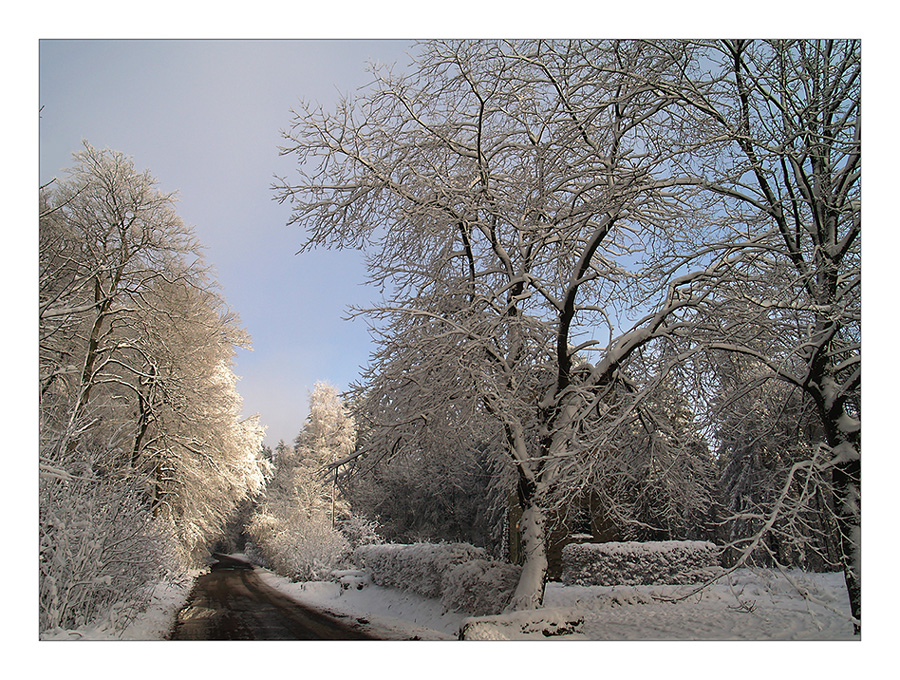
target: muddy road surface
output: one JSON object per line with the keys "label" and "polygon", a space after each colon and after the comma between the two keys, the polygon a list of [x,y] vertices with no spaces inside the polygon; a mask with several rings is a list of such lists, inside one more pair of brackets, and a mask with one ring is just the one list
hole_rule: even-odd
{"label": "muddy road surface", "polygon": [[350,640],[377,639],[361,631],[350,628],[333,619],[299,605],[265,584],[251,567],[225,562],[213,566],[210,572],[198,578],[185,606],[181,611],[169,639],[174,640]]}

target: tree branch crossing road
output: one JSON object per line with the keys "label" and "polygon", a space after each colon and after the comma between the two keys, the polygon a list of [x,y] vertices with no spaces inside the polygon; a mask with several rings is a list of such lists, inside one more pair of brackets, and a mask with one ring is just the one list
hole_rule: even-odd
{"label": "tree branch crossing road", "polygon": [[265,584],[249,565],[241,567],[228,562],[220,562],[208,573],[198,578],[185,606],[179,613],[173,630],[170,636],[170,640],[359,640],[376,638],[315,611],[303,607]]}

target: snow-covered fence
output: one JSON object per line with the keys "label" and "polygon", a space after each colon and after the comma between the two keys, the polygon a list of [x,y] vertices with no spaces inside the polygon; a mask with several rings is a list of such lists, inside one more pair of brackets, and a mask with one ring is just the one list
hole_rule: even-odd
{"label": "snow-covered fence", "polygon": [[377,585],[413,591],[426,597],[441,598],[444,588],[444,580],[453,567],[474,560],[487,560],[486,550],[464,543],[431,544],[427,543],[406,544],[376,544],[359,546],[353,553],[352,558],[354,564],[369,571],[372,575],[373,582]]}
{"label": "snow-covered fence", "polygon": [[685,584],[698,583],[717,574],[721,570],[718,561],[719,550],[712,542],[694,541],[660,541],[656,542],[621,542],[574,544],[566,545],[562,552],[563,566],[562,581],[568,585],[622,585]]}
{"label": "snow-covered fence", "polygon": [[446,609],[465,612],[478,616],[494,615],[502,612],[510,600],[518,582],[522,567],[502,562],[478,559],[460,564],[449,571],[444,580],[444,586],[441,601]]}

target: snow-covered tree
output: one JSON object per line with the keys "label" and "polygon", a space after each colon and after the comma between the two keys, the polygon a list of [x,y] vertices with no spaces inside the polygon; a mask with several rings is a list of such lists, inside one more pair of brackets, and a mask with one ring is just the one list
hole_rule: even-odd
{"label": "snow-covered tree", "polygon": [[335,387],[319,381],[310,395],[308,419],[292,450],[281,441],[276,448],[275,473],[267,485],[264,500],[249,526],[249,533],[265,559],[276,571],[295,580],[310,580],[324,577],[346,557],[352,544],[340,529],[345,522],[350,522],[353,539],[358,543],[365,540],[366,524],[352,519],[349,503],[340,492],[332,465],[347,457],[355,448],[356,428],[352,417],[347,413]]}
{"label": "snow-covered tree", "polygon": [[[827,459],[818,444],[823,436],[813,402],[803,393],[784,382],[775,380],[739,355],[723,355],[720,359],[731,364],[732,378],[739,384],[727,384],[728,375],[721,376],[722,398],[715,405],[717,412],[716,438],[721,472],[719,479],[724,509],[723,538],[729,547],[728,559],[766,565],[776,564],[820,571],[840,569],[839,547],[834,529],[835,516],[830,479],[824,464]],[[823,469],[807,468],[803,463],[818,458]]]}
{"label": "snow-covered tree", "polygon": [[[285,153],[295,154],[301,166],[299,182],[283,181],[279,194],[294,205],[293,219],[309,234],[304,247],[362,247],[367,250],[372,284],[383,286],[387,302],[371,314],[390,330],[374,363],[375,370],[401,375],[430,395],[421,401],[393,404],[397,419],[384,425],[397,431],[436,419],[445,410],[458,408],[491,422],[513,476],[522,515],[524,566],[512,608],[540,606],[546,577],[547,509],[584,470],[577,462],[590,452],[578,439],[586,418],[604,403],[624,362],[638,349],[664,333],[667,316],[683,304],[675,294],[680,272],[642,271],[657,296],[651,303],[634,297],[641,253],[655,243],[666,243],[672,230],[698,230],[703,211],[672,192],[671,172],[683,150],[659,143],[656,130],[678,99],[647,85],[655,80],[678,81],[691,49],[679,43],[641,44],[628,42],[554,43],[534,42],[433,42],[422,46],[414,71],[406,77],[376,72],[374,89],[356,102],[345,100],[334,114],[308,107],[298,112],[286,139]],[[620,333],[633,300],[647,314],[628,332]],[[578,365],[578,357],[591,353],[591,361]]]}
{"label": "snow-covered tree", "polygon": [[315,384],[309,400],[309,413],[306,424],[296,439],[295,448],[299,461],[312,476],[322,477],[321,493],[324,501],[330,505],[333,527],[349,514],[349,504],[343,497],[337,484],[337,464],[349,456],[356,447],[357,428],[354,420],[345,407],[336,387],[321,381]]}
{"label": "snow-covered tree", "polygon": [[[118,152],[96,150],[86,144],[67,177],[42,191],[40,231],[40,357],[42,628],[81,625],[118,594],[127,601],[163,568],[174,569],[199,558],[240,501],[259,487],[263,479],[258,458],[263,431],[255,419],[240,420],[241,404],[231,366],[235,345],[246,345],[246,337],[223,302],[206,270],[191,231],[176,214],[172,197],[159,192],[151,175],[135,171],[132,161]],[[168,547],[154,551],[147,546],[167,534]]]}
{"label": "snow-covered tree", "polygon": [[502,455],[503,445],[492,419],[485,413],[474,390],[467,388],[461,375],[443,364],[447,349],[436,339],[427,340],[428,325],[405,324],[400,332],[384,336],[383,349],[374,355],[375,360],[352,390],[351,408],[359,426],[359,449],[341,471],[340,482],[346,485],[354,507],[378,518],[388,539],[403,541],[442,540],[467,542],[502,553],[503,531],[514,474]]}
{"label": "snow-covered tree", "polygon": [[190,286],[162,282],[142,312],[142,323],[136,327],[131,343],[147,362],[138,391],[138,427],[132,452],[132,465],[151,477],[155,511],[173,517],[187,553],[196,558],[204,555],[211,538],[219,533],[235,507],[247,496],[260,490],[263,481],[260,445],[265,434],[256,417],[242,418],[242,403],[231,367],[235,346],[248,346],[246,335],[212,289],[195,285],[205,282],[200,277]]}
{"label": "snow-covered tree", "polygon": [[[338,482],[343,485],[355,511],[377,519],[381,533],[389,540],[402,543],[423,542],[463,542],[486,548],[498,556],[505,554],[504,532],[509,506],[509,475],[497,472],[497,451],[489,452],[478,446],[456,447],[457,437],[440,438],[441,429],[424,426],[422,432],[410,433],[401,439],[396,431],[391,432],[386,428],[376,428],[370,436],[361,432],[361,445],[368,451],[346,465]],[[390,443],[399,443],[393,455],[382,457],[378,451],[390,451]],[[457,432],[464,433],[470,423],[459,422]],[[394,439],[381,448],[393,433]]]}
{"label": "snow-covered tree", "polygon": [[[596,518],[615,531],[612,535],[619,540],[704,540],[712,537],[714,530],[713,509],[716,501],[715,460],[682,386],[669,379],[648,385],[623,375],[622,383],[604,404],[602,419],[593,415],[585,421],[580,439],[587,453],[580,462],[582,482],[567,486],[569,493],[581,488],[583,494],[591,500]],[[631,362],[630,371],[652,370],[653,362],[638,360]]]}
{"label": "snow-covered tree", "polygon": [[821,507],[834,509],[834,542],[838,544],[854,617],[860,619],[861,273],[861,54],[858,40],[803,40],[706,42],[698,46],[704,58],[685,81],[677,85],[656,80],[656,87],[681,99],[684,141],[697,149],[679,181],[699,186],[717,198],[719,228],[714,239],[707,238],[704,251],[720,253],[720,264],[693,287],[685,341],[700,352],[739,353],[763,379],[785,382],[789,401],[811,406],[817,422],[806,445],[808,454],[791,465],[795,474],[810,474],[829,488],[830,499]]}
{"label": "snow-covered tree", "polygon": [[[371,90],[329,112],[308,107],[298,112],[283,149],[300,161],[300,180],[280,182],[280,197],[293,203],[292,221],[306,228],[305,247],[361,247],[367,252],[371,282],[384,288],[386,302],[370,313],[387,331],[371,370],[417,384],[427,397],[409,404],[384,398],[397,439],[451,407],[492,420],[513,469],[523,514],[525,564],[513,607],[536,607],[542,600],[547,509],[572,483],[580,485],[639,412],[670,373],[715,352],[738,353],[807,395],[814,405],[825,440],[807,450],[825,453],[794,464],[830,480],[840,549],[855,616],[859,615],[859,522],[860,230],[859,43],[851,41],[696,42],[690,41],[476,42],[422,44],[408,76],[378,70]],[[629,365],[640,350],[670,358],[645,379],[629,379]],[[656,437],[670,448],[676,439]],[[631,381],[638,391],[618,389]]]}

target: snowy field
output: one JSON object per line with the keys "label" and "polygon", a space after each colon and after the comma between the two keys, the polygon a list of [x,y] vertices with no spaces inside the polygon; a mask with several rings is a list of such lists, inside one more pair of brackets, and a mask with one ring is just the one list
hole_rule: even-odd
{"label": "snowy field", "polygon": [[[684,600],[672,603],[671,599],[692,592],[692,586],[567,586],[551,582],[547,588],[545,608],[537,613],[524,613],[480,619],[478,639],[566,640],[854,640],[846,591],[841,574],[809,574],[793,571],[783,574],[768,570],[739,570],[722,582]],[[342,590],[338,584],[325,582],[293,583],[270,572],[263,572],[266,582],[298,601],[336,614],[367,620],[371,631],[392,639],[456,639],[467,614],[443,611],[440,602],[407,592],[370,585],[360,589]],[[580,633],[545,637],[538,622],[584,618]],[[531,626],[534,632],[521,633],[522,623],[537,623]]]}

